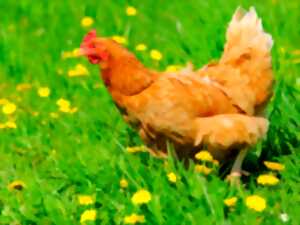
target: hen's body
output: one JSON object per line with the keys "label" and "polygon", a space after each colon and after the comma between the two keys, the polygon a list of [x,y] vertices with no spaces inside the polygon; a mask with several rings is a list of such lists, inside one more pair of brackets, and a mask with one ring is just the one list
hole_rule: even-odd
{"label": "hen's body", "polygon": [[[164,151],[166,147],[166,140],[170,140],[175,144],[177,152],[181,155],[188,155],[201,149],[204,145],[217,159],[224,159],[234,148],[254,144],[267,132],[268,122],[265,118],[255,117],[257,107],[266,102],[269,96],[272,82],[271,60],[270,53],[272,42],[271,36],[263,32],[261,22],[252,8],[248,13],[244,15],[239,9],[235,14],[229,26],[227,33],[227,41],[223,56],[218,63],[210,64],[197,71],[188,68],[179,72],[169,73],[159,73],[147,69],[129,52],[111,40],[95,39],[96,52],[103,50],[103,45],[110,56],[104,63],[100,63],[103,79],[117,105],[125,111],[127,121],[137,127],[142,137],[149,146],[155,149]],[[97,44],[102,47],[97,48]]]}
{"label": "hen's body", "polygon": [[265,134],[267,127],[267,122],[265,119],[248,116],[240,109],[226,93],[223,86],[219,83],[206,76],[201,77],[198,73],[190,72],[188,74],[168,73],[164,74],[158,78],[146,89],[136,95],[128,96],[120,95],[115,99],[123,109],[124,107],[128,114],[128,120],[132,123],[137,123],[139,128],[140,133],[146,143],[156,150],[166,150],[166,140],[169,139],[174,143],[178,154],[188,156],[201,149],[203,145],[211,151],[216,158],[222,159],[228,155],[231,149],[242,145],[255,144],[258,138]]}

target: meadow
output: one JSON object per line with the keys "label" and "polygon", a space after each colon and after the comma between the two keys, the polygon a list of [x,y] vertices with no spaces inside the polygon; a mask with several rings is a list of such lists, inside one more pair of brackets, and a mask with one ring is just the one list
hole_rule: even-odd
{"label": "meadow", "polygon": [[[293,224],[300,224],[300,79],[300,2],[275,0],[255,1],[238,0],[139,1],[135,0],[101,1],[57,0],[50,1],[15,0],[0,2],[0,207],[0,224],[10,225],[127,224],[141,223],[148,224],[233,224],[244,225]],[[135,146],[141,146],[142,142],[135,131],[125,123],[100,79],[98,68],[89,64],[86,59],[77,57],[77,52],[83,36],[94,27],[100,35],[113,37],[134,52],[146,66],[163,71],[184,65],[189,61],[199,67],[222,54],[227,24],[238,5],[247,8],[254,5],[268,33],[272,33],[275,44],[272,51],[275,80],[274,94],[266,110],[266,116],[270,121],[270,129],[266,138],[255,146],[247,157],[244,168],[250,172],[240,187],[231,186],[224,179],[224,167],[215,166],[206,174],[195,171],[195,163],[192,159],[188,167],[171,156],[164,160],[153,157]],[[257,182],[258,175],[274,173],[279,180],[272,185],[264,185]],[[265,166],[265,161],[278,162],[273,170]],[[151,50],[157,50],[156,54],[151,56]]]}

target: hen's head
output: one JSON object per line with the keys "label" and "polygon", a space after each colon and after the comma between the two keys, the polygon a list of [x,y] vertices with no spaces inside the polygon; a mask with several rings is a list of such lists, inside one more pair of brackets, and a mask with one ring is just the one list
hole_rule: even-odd
{"label": "hen's head", "polygon": [[101,68],[104,69],[110,64],[110,61],[122,58],[123,57],[129,56],[131,54],[125,48],[113,40],[109,38],[99,37],[96,36],[96,30],[92,30],[85,36],[82,42],[80,47],[81,49],[81,53],[87,57],[92,64],[100,64]]}
{"label": "hen's head", "polygon": [[97,38],[96,34],[96,30],[91,30],[93,31],[88,32],[85,37],[84,37],[80,47],[81,49],[82,54],[86,56],[92,64],[96,64],[107,61],[109,57],[109,53],[105,44],[106,40],[101,38]]}

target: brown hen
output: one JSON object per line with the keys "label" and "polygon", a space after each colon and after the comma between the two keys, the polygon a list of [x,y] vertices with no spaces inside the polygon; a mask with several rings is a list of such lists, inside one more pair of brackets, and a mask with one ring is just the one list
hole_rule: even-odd
{"label": "brown hen", "polygon": [[271,36],[264,32],[261,21],[252,7],[248,12],[238,9],[234,15],[228,27],[224,52],[219,62],[209,64],[198,70],[193,70],[190,66],[178,72],[158,72],[145,68],[132,53],[114,41],[108,38],[96,37],[95,31],[88,33],[81,46],[82,52],[94,64],[99,64],[102,78],[117,105],[121,109],[127,121],[139,130],[140,135],[149,147],[158,154],[165,152],[167,141],[172,141],[179,156],[184,157],[191,156],[203,148],[209,150],[217,160],[225,160],[230,158],[229,156],[237,152],[232,150],[240,150],[232,171],[235,175],[240,172],[241,163],[245,155],[247,146],[253,145],[266,134],[268,127],[268,120],[257,116],[259,110],[267,101],[270,95],[273,80],[270,53],[273,42]]}

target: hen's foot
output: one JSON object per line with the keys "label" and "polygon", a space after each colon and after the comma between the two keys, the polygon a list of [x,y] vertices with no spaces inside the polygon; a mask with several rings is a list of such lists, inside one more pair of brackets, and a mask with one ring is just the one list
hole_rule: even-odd
{"label": "hen's foot", "polygon": [[150,155],[151,155],[157,158],[166,159],[168,155],[166,155],[168,154],[162,151],[158,150],[157,150],[150,148],[147,147],[148,152],[149,150]]}

